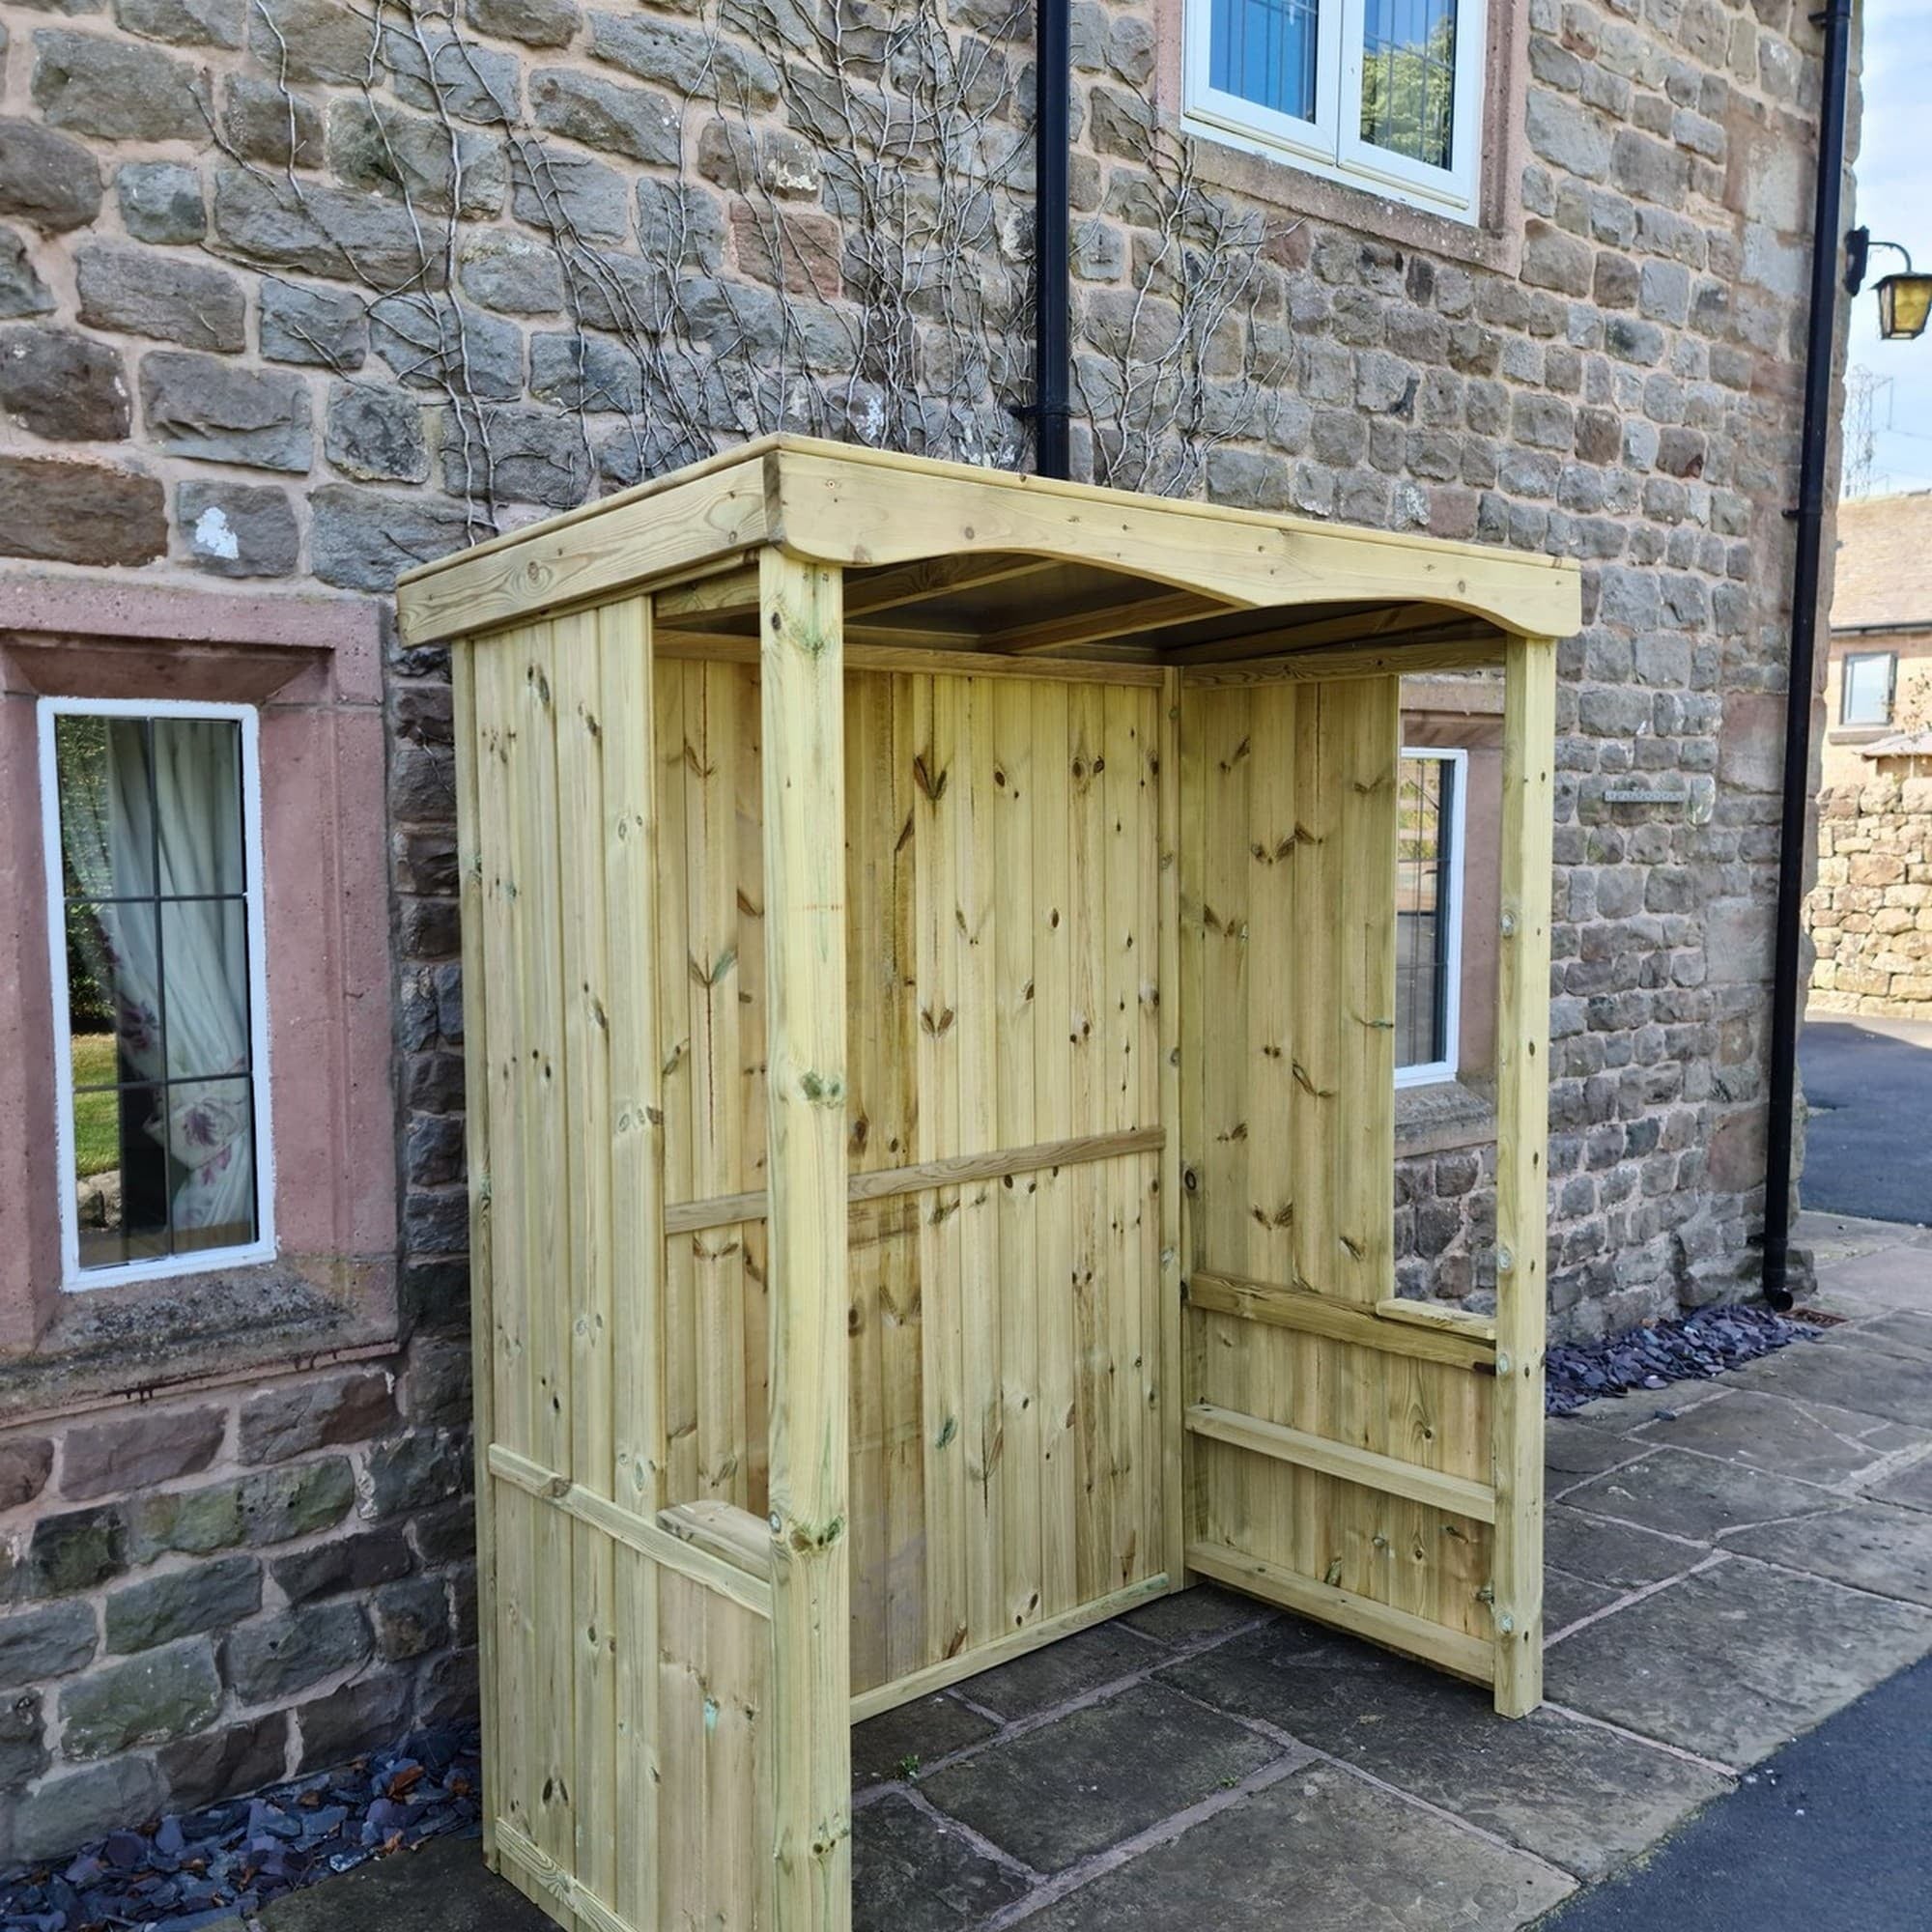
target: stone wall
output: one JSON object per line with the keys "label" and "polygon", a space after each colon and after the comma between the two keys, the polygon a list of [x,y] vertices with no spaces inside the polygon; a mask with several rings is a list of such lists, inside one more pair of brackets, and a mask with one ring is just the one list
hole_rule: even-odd
{"label": "stone wall", "polygon": [[[899,179],[947,156],[912,207],[948,215],[924,240],[895,231],[827,128],[822,43],[777,59],[759,9],[491,0],[384,8],[384,34],[334,0],[0,0],[0,555],[43,573],[386,593],[401,567],[778,422],[1024,467],[1030,9],[951,0],[954,68],[937,110],[953,138],[901,155]],[[1510,171],[1476,231],[1225,150],[1175,144],[1179,14],[1171,0],[1075,5],[1075,266],[1082,473],[1199,488],[1218,500],[1579,558],[1586,624],[1560,651],[1551,1092],[1551,1311],[1565,1336],[1749,1290],[1761,1199],[1765,998],[1777,833],[1783,671],[1818,38],[1793,0],[1498,0],[1492,43],[1505,95],[1491,138]],[[457,1695],[464,1669],[458,1370],[465,1292],[460,1036],[446,659],[394,648],[387,662],[403,1315],[417,1329],[385,1409],[359,1377],[341,1438],[254,1462],[248,1411],[303,1383],[163,1399],[138,1415],[190,1463],[90,1493],[72,1488],[76,1437],[133,1422],[99,1413],[0,1438],[19,1470],[1,1524],[14,1555],[0,1657],[18,1655],[0,1785],[20,1793],[19,1844],[43,1843],[58,1789],[70,1826],[260,1779]],[[1480,1151],[1406,1163],[1401,1179],[1406,1288],[1480,1297],[1492,1193]],[[884,0],[851,24],[845,75],[869,101],[917,93],[933,5]],[[141,1527],[156,1509],[213,1525],[166,1549]],[[1607,794],[1634,780],[1680,802],[1620,805]]]}
{"label": "stone wall", "polygon": [[1817,881],[1806,912],[1816,953],[1809,1001],[1810,1009],[1932,1021],[1932,757],[1873,757],[1865,781],[1828,788],[1820,797]]}
{"label": "stone wall", "polygon": [[0,1863],[65,1852],[92,1833],[169,1807],[185,1810],[397,1738],[415,1721],[447,1721],[473,1709],[475,1659],[466,1344],[418,1340],[404,1374],[388,1362],[78,1417],[0,1439]]}

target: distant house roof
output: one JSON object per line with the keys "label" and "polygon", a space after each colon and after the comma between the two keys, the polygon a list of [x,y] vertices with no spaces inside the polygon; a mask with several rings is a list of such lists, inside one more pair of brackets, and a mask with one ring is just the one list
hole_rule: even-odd
{"label": "distant house roof", "polygon": [[1932,628],[1932,490],[1906,494],[1848,499],[1838,505],[1834,587],[1829,622],[1833,630],[1881,627]]}

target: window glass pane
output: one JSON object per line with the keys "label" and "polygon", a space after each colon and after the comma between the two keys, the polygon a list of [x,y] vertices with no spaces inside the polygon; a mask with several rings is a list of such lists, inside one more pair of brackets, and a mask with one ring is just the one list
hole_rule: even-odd
{"label": "window glass pane", "polygon": [[[168,1252],[168,1195],[165,1154],[149,1129],[159,1118],[159,1090],[151,1087],[93,1088],[75,1093],[71,1114],[80,1262],[83,1267],[103,1267],[164,1258]],[[98,1073],[101,1065],[100,1036],[75,1041],[75,1075]],[[114,1055],[109,1041],[104,1063],[111,1073]]]}
{"label": "window glass pane", "polygon": [[228,720],[155,720],[151,728],[157,801],[157,843],[161,892],[185,896],[244,890],[239,725]]}
{"label": "window glass pane", "polygon": [[165,1072],[169,1079],[200,1079],[247,1071],[248,998],[244,902],[240,899],[206,899],[162,903],[160,931],[165,1029]]}
{"label": "window glass pane", "polygon": [[1453,766],[1441,758],[1404,758],[1400,764],[1398,820],[1396,1064],[1400,1067],[1431,1065],[1450,1059],[1446,1037],[1450,837]]}
{"label": "window glass pane", "polygon": [[1316,113],[1316,68],[1319,0],[1212,0],[1208,80],[1215,89],[1297,119],[1312,122]]}
{"label": "window glass pane", "polygon": [[54,724],[64,870],[74,1162],[71,1177],[82,1268],[105,1267],[249,1243],[258,1230],[251,1057],[251,999],[240,725],[235,721],[58,716]]}
{"label": "window glass pane", "polygon": [[1453,158],[1457,0],[1364,0],[1361,131],[1364,140],[1399,156],[1446,169]]}
{"label": "window glass pane", "polygon": [[71,898],[147,897],[154,893],[153,845],[144,720],[62,715],[55,720],[56,769],[60,792],[66,894]]}
{"label": "window glass pane", "polygon": [[251,1084],[244,1079],[178,1083],[169,1087],[168,1133],[174,1245],[177,1252],[247,1244],[255,1235],[255,1194]]}
{"label": "window glass pane", "polygon": [[1889,653],[1850,655],[1844,660],[1842,710],[1842,724],[1853,725],[1875,725],[1888,724],[1891,721],[1893,658]]}

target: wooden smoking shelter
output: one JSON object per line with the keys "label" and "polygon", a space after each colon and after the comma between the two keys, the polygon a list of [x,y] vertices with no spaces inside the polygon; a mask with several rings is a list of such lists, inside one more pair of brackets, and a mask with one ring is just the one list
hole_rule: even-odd
{"label": "wooden smoking shelter", "polygon": [[[561,1924],[592,1932],[848,1926],[850,1723],[1206,1577],[1487,1684],[1509,1716],[1540,1701],[1547,985],[1555,646],[1580,620],[1577,569],[1562,561],[773,438],[413,572],[398,593],[405,639],[452,643],[464,922],[488,1857]],[[1394,1298],[1392,1207],[1399,676],[1489,666],[1504,676],[1495,1319]]]}

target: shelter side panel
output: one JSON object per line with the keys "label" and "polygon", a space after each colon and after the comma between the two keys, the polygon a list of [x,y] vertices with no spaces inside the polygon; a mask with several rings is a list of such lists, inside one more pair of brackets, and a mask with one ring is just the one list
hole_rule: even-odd
{"label": "shelter side panel", "polygon": [[617,1887],[611,1798],[625,1776],[623,1738],[615,1721],[620,1558],[612,1537],[584,1514],[599,1503],[632,1516],[656,1510],[663,1461],[653,1351],[660,1271],[654,986],[633,965],[651,929],[648,611],[634,600],[491,635],[471,644],[466,716],[477,782],[464,800],[475,979],[468,989],[480,1047],[472,1151],[490,1238],[480,1247],[476,1316],[487,1336],[488,1395],[479,1494],[491,1562],[482,1580],[494,1721],[487,1745],[498,1848],[538,1901],[570,1923],[572,1886],[608,1899]]}
{"label": "shelter side panel", "polygon": [[1184,1350],[1189,1563],[1474,1675],[1487,1668],[1491,1530],[1489,1423],[1492,1384],[1470,1360],[1442,1361],[1375,1306],[1393,1293],[1393,1119],[1398,686],[1394,677],[1182,689],[1181,946],[1190,1004],[1182,1015],[1182,1147],[1189,1275],[1233,1284],[1234,1307],[1189,1306]]}

